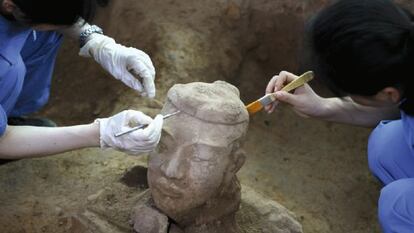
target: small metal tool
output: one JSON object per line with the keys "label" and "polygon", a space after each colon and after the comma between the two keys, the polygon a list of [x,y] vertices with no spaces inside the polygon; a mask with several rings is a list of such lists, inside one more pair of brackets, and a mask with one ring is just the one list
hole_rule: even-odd
{"label": "small metal tool", "polygon": [[[144,128],[149,125],[146,124],[141,124],[143,125],[139,125],[130,129],[126,131],[115,134],[115,137],[119,137],[126,134],[130,133],[139,129],[140,129]],[[164,119],[166,119],[172,116],[176,115],[181,112],[179,111],[174,112],[169,114],[164,115],[163,118]]]}

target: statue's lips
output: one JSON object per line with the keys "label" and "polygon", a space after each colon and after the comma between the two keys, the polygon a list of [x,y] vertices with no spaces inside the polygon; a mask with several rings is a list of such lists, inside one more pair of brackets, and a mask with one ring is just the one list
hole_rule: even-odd
{"label": "statue's lips", "polygon": [[173,198],[179,198],[183,196],[182,192],[181,191],[176,185],[171,182],[168,182],[167,179],[163,178],[159,178],[155,183],[155,184],[154,188],[161,192],[164,195]]}

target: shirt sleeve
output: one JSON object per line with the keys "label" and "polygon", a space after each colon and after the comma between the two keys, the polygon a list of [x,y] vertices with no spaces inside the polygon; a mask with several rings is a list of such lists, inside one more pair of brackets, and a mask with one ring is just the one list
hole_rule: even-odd
{"label": "shirt sleeve", "polygon": [[404,129],[404,134],[407,141],[410,145],[410,147],[411,149],[413,145],[414,146],[414,124],[414,116],[406,114],[405,112],[401,111],[401,117]]}
{"label": "shirt sleeve", "polygon": [[7,124],[7,115],[3,108],[1,104],[0,105],[0,136],[1,138],[4,134],[6,130]]}

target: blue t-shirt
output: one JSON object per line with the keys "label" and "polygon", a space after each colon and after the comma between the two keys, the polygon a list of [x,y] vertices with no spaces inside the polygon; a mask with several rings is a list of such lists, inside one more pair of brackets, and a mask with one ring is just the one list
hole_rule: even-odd
{"label": "blue t-shirt", "polygon": [[8,20],[0,15],[0,136],[4,135],[7,125],[7,117],[12,110],[18,98],[22,88],[24,79],[26,72],[26,68],[20,53],[29,35],[33,31],[29,28],[23,27]]}
{"label": "blue t-shirt", "polygon": [[410,115],[407,114],[402,111],[401,112],[401,118],[404,130],[404,135],[407,141],[408,146],[411,148],[411,151],[414,147],[414,116]]}

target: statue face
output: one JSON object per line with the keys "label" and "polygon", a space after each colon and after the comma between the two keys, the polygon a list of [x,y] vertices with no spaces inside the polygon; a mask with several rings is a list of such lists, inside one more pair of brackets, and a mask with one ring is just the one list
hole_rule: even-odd
{"label": "statue face", "polygon": [[232,152],[232,135],[241,134],[236,131],[239,127],[208,123],[197,119],[184,113],[181,113],[164,121],[163,134],[157,151],[150,154],[149,160],[148,179],[154,201],[160,209],[172,218],[188,214],[193,210],[201,205],[219,193],[226,178],[235,175],[234,163],[230,155]]}

